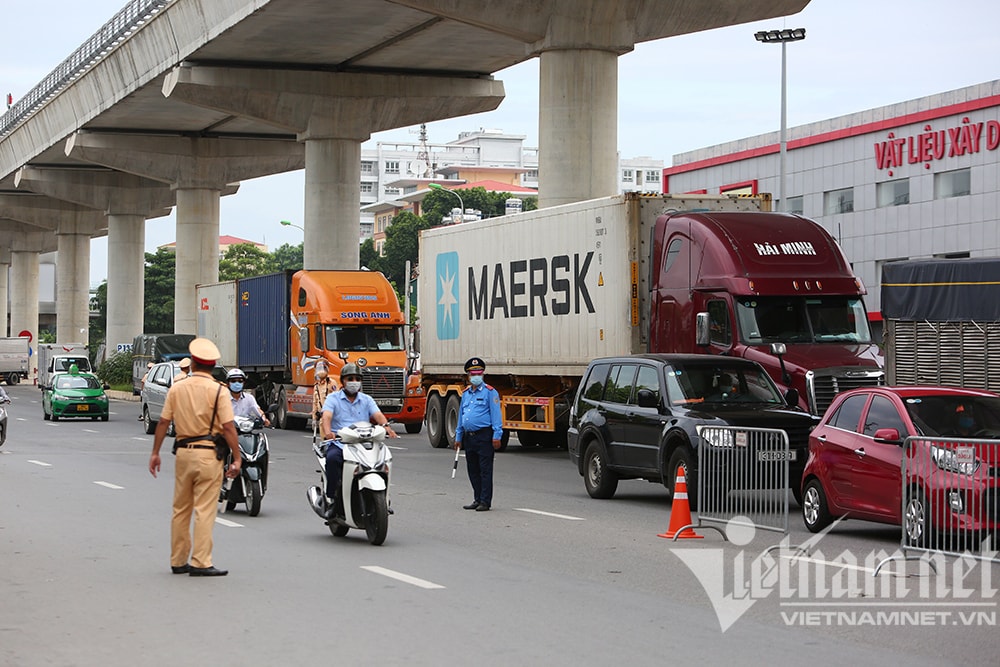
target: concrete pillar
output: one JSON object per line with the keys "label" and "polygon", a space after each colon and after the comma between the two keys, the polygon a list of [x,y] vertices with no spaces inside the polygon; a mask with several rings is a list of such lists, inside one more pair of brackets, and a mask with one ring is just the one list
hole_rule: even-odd
{"label": "concrete pillar", "polygon": [[6,337],[11,336],[8,329],[9,315],[8,290],[8,278],[11,261],[11,252],[9,248],[0,248],[0,337]]}
{"label": "concrete pillar", "polygon": [[[35,251],[23,251],[13,250],[11,254],[11,281],[15,287],[11,294],[11,305],[10,324],[11,330],[15,335],[24,330],[31,332],[33,341],[32,346],[37,350],[39,314],[38,286],[39,278],[39,253]],[[37,353],[31,356],[31,378],[37,380]]]}
{"label": "concrete pillar", "polygon": [[131,344],[135,337],[143,332],[144,306],[144,272],[145,256],[144,252],[145,218],[141,215],[108,215],[108,259],[106,344],[109,355],[114,352],[119,344]]}
{"label": "concrete pillar", "polygon": [[220,191],[205,188],[177,189],[175,307],[174,332],[197,334],[197,315],[196,284],[218,282],[219,244],[219,215]]}
{"label": "concrete pillar", "polygon": [[354,225],[334,223],[354,219],[359,216],[361,142],[350,139],[310,139],[305,141],[305,185],[304,246],[303,251],[304,269],[335,269],[356,270],[359,266],[359,229]]}
{"label": "concrete pillar", "polygon": [[57,276],[56,281],[57,343],[80,342],[89,345],[89,290],[90,268],[90,235],[77,233],[75,229],[71,231],[57,231]]}

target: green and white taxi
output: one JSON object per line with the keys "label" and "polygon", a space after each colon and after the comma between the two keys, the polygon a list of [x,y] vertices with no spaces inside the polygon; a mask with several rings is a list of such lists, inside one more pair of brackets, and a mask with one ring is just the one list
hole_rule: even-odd
{"label": "green and white taxi", "polygon": [[88,417],[94,420],[100,419],[106,422],[109,418],[109,402],[105,391],[110,386],[102,383],[96,375],[75,371],[75,366],[68,372],[57,373],[52,376],[50,385],[42,387],[42,403],[44,420],[56,421],[61,418],[73,418]]}

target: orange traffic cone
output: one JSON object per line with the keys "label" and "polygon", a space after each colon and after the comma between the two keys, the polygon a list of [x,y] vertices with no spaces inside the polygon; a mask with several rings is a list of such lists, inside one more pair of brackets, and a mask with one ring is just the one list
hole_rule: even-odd
{"label": "orange traffic cone", "polygon": [[656,535],[662,538],[675,539],[699,539],[704,538],[691,529],[692,522],[686,484],[683,469],[679,469],[675,482],[672,506],[668,532]]}

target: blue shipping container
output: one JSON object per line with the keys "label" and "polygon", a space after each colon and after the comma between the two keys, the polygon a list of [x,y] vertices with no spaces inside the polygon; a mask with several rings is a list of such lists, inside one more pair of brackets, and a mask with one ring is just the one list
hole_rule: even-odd
{"label": "blue shipping container", "polygon": [[292,274],[288,272],[239,279],[237,288],[238,354],[238,365],[245,370],[288,368],[289,356],[288,343],[290,320],[289,294]]}

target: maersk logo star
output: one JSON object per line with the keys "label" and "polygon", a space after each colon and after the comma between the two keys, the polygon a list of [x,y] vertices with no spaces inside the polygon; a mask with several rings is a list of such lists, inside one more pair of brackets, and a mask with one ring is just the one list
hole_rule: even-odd
{"label": "maersk logo star", "polygon": [[436,262],[436,309],[437,339],[442,340],[450,340],[457,339],[459,335],[459,278],[458,274],[459,268],[458,254],[454,252],[438,254]]}

